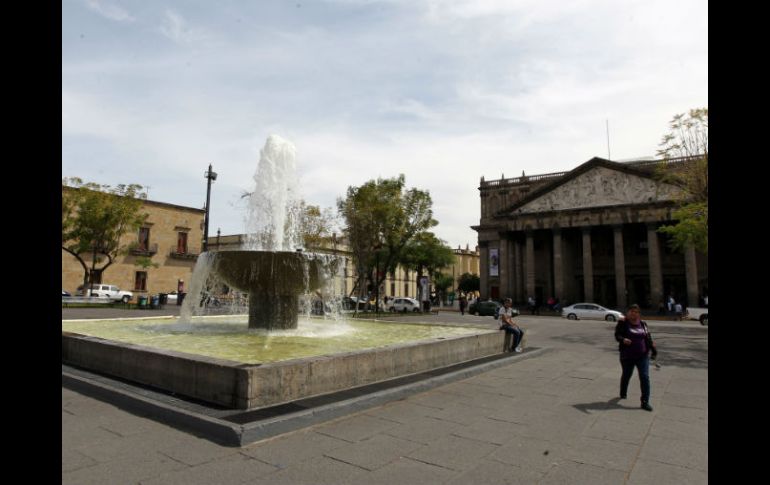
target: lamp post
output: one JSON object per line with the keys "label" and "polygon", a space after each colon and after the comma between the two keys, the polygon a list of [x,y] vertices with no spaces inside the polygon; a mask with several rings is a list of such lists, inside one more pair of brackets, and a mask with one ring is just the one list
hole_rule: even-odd
{"label": "lamp post", "polygon": [[204,173],[204,177],[208,180],[207,185],[207,196],[205,210],[205,216],[203,242],[203,250],[204,252],[208,250],[208,238],[209,216],[210,199],[211,183],[217,179],[217,175],[212,169],[211,163],[208,168],[208,171]]}

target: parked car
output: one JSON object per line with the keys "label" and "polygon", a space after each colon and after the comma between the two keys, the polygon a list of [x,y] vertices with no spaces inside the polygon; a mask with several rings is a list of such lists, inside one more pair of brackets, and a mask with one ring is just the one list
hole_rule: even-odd
{"label": "parked car", "polygon": [[360,299],[354,296],[352,297],[343,297],[342,302],[342,310],[355,310],[356,308],[359,310],[365,310],[367,305],[366,299]]}
{"label": "parked car", "polygon": [[691,320],[695,320],[700,321],[701,325],[708,326],[708,308],[694,307],[689,307],[686,309],[685,318]]}
{"label": "parked car", "polygon": [[69,292],[62,290],[62,297],[71,297],[71,294]]}
{"label": "parked car", "polygon": [[[493,316],[497,318],[499,309],[503,306],[497,301],[488,300],[486,301],[477,301],[469,305],[468,309],[468,313],[473,315],[486,316]],[[518,310],[515,310],[517,315],[518,315]]]}
{"label": "parked car", "polygon": [[591,303],[576,303],[563,308],[562,311],[562,316],[571,320],[585,319],[604,320],[612,322],[625,318],[622,312],[614,310],[608,309],[597,304]]}
{"label": "parked car", "polygon": [[85,287],[82,285],[78,287],[76,292],[77,296],[83,296],[104,297],[109,298],[115,301],[129,302],[133,297],[133,293],[129,291],[120,290],[117,286],[105,284],[94,284],[92,290],[90,285],[86,285]]}
{"label": "parked car", "polygon": [[397,297],[389,302],[387,306],[387,310],[391,312],[408,312],[406,311],[419,312],[420,310],[420,303],[416,300],[412,298],[404,297]]}

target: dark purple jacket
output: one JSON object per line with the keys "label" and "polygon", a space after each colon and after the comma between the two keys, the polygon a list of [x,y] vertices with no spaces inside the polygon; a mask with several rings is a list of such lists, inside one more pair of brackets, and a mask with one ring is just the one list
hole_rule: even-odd
{"label": "dark purple jacket", "polygon": [[[633,340],[631,335],[630,324],[625,319],[618,322],[615,329],[615,338],[619,345],[619,350],[621,353],[621,357],[623,357],[623,350],[629,348],[622,343],[624,338],[628,338]],[[645,332],[645,340],[647,352],[648,353],[652,352],[652,357],[655,358],[657,354],[657,351],[654,346],[652,336],[645,321],[640,320],[640,323]]]}

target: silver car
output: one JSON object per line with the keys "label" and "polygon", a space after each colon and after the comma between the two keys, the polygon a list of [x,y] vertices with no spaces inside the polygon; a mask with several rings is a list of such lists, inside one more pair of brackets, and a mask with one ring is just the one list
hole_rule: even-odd
{"label": "silver car", "polygon": [[621,312],[615,310],[611,310],[594,303],[578,303],[562,308],[562,316],[572,320],[585,319],[604,320],[612,322],[625,318]]}

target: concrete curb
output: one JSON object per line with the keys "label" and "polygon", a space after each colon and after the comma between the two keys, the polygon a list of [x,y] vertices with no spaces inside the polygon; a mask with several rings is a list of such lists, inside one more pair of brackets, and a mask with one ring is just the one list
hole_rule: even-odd
{"label": "concrete curb", "polygon": [[474,376],[490,370],[542,355],[553,350],[549,348],[538,348],[449,372],[406,384],[285,414],[277,417],[258,419],[240,424],[192,409],[174,405],[130,390],[131,386],[111,384],[113,380],[100,376],[89,378],[71,372],[66,365],[62,365],[62,385],[72,390],[112,404],[116,406],[226,446],[242,446],[361,411],[459,380]]}

